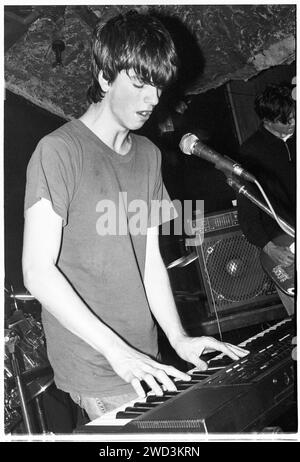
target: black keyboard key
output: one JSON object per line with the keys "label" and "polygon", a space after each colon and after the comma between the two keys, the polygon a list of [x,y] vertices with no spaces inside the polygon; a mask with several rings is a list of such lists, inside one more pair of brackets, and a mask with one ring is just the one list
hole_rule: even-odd
{"label": "black keyboard key", "polygon": [[140,407],[151,409],[155,407],[157,407],[155,406],[161,402],[162,401],[157,401],[155,402],[136,402],[133,407],[135,408],[135,407],[139,408]]}
{"label": "black keyboard key", "polygon": [[202,374],[198,373],[196,374],[192,374],[193,380],[194,381],[198,383],[200,383],[207,379],[211,376],[211,374],[207,375],[209,374]]}
{"label": "black keyboard key", "polygon": [[198,383],[197,381],[191,381],[187,382],[179,381],[181,382],[176,382],[176,384],[175,384],[178,391],[182,391],[185,390]]}
{"label": "black keyboard key", "polygon": [[123,411],[119,411],[116,415],[116,419],[133,419],[138,417],[142,414],[135,412],[137,413],[133,412],[127,413]]}
{"label": "black keyboard key", "polygon": [[233,363],[234,362],[233,359],[227,356],[224,356],[224,357],[210,361],[209,366],[209,368],[225,367]]}
{"label": "black keyboard key", "polygon": [[151,395],[146,398],[146,402],[152,403],[153,402],[164,402],[173,397],[179,394],[179,392],[177,391],[175,392],[168,392],[166,393],[162,396]]}
{"label": "black keyboard key", "polygon": [[184,390],[187,388],[191,387],[199,382],[196,377],[192,377],[194,378],[191,380],[177,380],[175,383],[175,387],[176,385],[177,390]]}
{"label": "black keyboard key", "polygon": [[148,411],[148,409],[143,407],[139,407],[133,406],[135,407],[129,406],[131,407],[126,407],[124,411],[122,412],[129,413],[139,413],[141,414]]}

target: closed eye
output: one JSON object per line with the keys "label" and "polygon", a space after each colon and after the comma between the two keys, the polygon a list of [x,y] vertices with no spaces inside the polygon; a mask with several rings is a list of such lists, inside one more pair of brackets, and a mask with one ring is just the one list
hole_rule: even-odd
{"label": "closed eye", "polygon": [[143,82],[142,84],[134,84],[132,85],[136,88],[142,89],[144,86]]}

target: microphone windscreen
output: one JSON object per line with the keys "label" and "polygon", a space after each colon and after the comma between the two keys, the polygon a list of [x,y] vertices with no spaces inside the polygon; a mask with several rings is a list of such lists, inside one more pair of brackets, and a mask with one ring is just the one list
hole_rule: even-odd
{"label": "microphone windscreen", "polygon": [[198,138],[194,135],[190,133],[188,133],[183,136],[180,142],[179,146],[183,153],[188,154],[186,155],[191,155],[194,145],[198,140]]}

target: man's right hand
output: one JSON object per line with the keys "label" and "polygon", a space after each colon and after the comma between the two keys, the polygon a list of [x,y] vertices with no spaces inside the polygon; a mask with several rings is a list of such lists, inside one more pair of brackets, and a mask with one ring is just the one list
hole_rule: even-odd
{"label": "man's right hand", "polygon": [[284,266],[288,266],[294,262],[294,255],[291,251],[289,247],[278,246],[271,241],[267,243],[263,249],[264,252],[267,253],[270,258],[272,258],[275,262]]}
{"label": "man's right hand", "polygon": [[152,359],[148,356],[138,351],[127,345],[121,348],[115,348],[113,352],[109,353],[106,357],[114,370],[121,378],[132,385],[136,392],[141,397],[145,397],[146,394],[141,382],[144,381],[155,395],[162,396],[164,391],[165,390],[172,391],[176,391],[176,386],[171,377],[181,380],[187,381],[191,380],[191,376],[188,374],[180,371],[174,367],[160,363]]}

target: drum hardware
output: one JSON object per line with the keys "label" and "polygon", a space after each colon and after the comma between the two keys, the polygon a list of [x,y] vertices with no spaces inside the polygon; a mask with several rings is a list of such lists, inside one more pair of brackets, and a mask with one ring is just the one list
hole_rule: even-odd
{"label": "drum hardware", "polygon": [[[38,378],[27,383],[28,376],[26,377],[27,372],[21,374],[21,379],[24,386],[25,399],[26,407],[32,402],[35,403],[39,425],[43,433],[47,433],[42,408],[41,409],[40,397],[53,382],[53,374],[49,365],[48,371],[46,368],[44,371],[40,370]],[[5,410],[5,432],[8,433],[12,431],[22,420],[22,416],[20,409],[21,404],[19,395],[16,387],[14,378],[5,381],[5,385],[4,390],[5,394],[4,398]],[[44,372],[45,376],[41,376]]]}
{"label": "drum hardware", "polygon": [[[8,433],[22,420],[22,416],[20,412],[20,402],[17,391],[12,371],[12,368],[7,352],[5,352],[4,365],[4,416],[5,432]],[[10,331],[5,330],[5,345],[9,340]],[[17,406],[14,405],[18,402]]]}
{"label": "drum hardware", "polygon": [[14,399],[13,395],[17,394],[17,393],[16,389],[11,390],[10,393],[7,389],[6,384],[5,382],[4,393],[4,421],[5,433],[8,433],[19,424],[22,419],[22,417],[19,411],[19,407],[18,409],[14,409],[11,404],[12,399]]}
{"label": "drum hardware", "polygon": [[32,314],[37,317],[40,317],[41,307],[40,303],[28,292],[24,291],[18,293],[14,291],[13,286],[10,286],[10,289],[4,288],[5,294],[5,318],[8,318],[14,313],[21,311]]}
{"label": "drum hardware", "polygon": [[19,364],[17,358],[15,354],[15,347],[17,340],[18,336],[14,336],[9,338],[6,345],[11,357],[11,362],[13,374],[17,388],[18,393],[20,401],[21,410],[26,431],[28,434],[32,434],[32,428],[27,408],[26,403],[24,390],[21,378]]}
{"label": "drum hardware", "polygon": [[25,315],[21,310],[17,310],[7,321],[8,328],[18,335],[19,339],[17,346],[19,354],[19,359],[23,365],[23,369],[28,370],[44,365],[48,364],[48,362],[45,345],[43,329],[41,323],[35,320],[32,315],[28,314]]}
{"label": "drum hardware", "polygon": [[36,359],[37,357],[41,358],[41,354],[29,362],[30,358],[29,354],[26,355],[27,362],[24,358],[24,347],[21,347],[24,343],[18,334],[12,329],[6,329],[5,332],[5,368],[4,372],[5,380],[5,428],[6,432],[10,431],[23,419],[26,432],[31,435],[33,426],[28,408],[29,403],[33,401],[36,407],[36,416],[42,433],[46,433],[46,426],[40,401],[40,396],[53,382],[53,372],[48,361],[45,360],[34,367],[28,368],[33,364],[37,364]]}
{"label": "drum hardware", "polygon": [[35,319],[33,315],[29,313],[24,313],[18,306],[19,302],[26,303],[33,298],[24,294],[14,294],[12,287],[10,292],[5,289],[8,294],[8,298],[13,301],[10,307],[14,309],[10,317],[5,320],[5,366],[4,370],[5,386],[5,431],[9,432],[13,430],[17,424],[23,420],[26,432],[31,434],[35,425],[32,420],[32,414],[28,407],[29,403],[33,402],[36,408],[35,415],[42,433],[46,433],[46,427],[40,401],[40,396],[53,382],[53,372],[49,363],[46,351],[44,332],[41,322]]}

